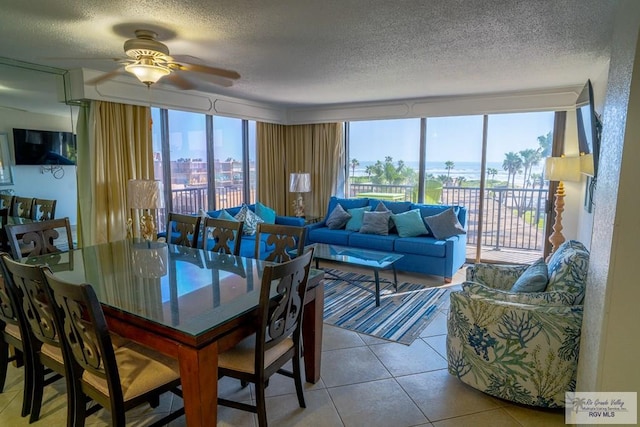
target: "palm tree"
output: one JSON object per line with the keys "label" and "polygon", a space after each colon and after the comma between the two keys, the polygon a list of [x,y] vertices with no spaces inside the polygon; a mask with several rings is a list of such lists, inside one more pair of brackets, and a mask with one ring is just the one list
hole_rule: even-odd
{"label": "palm tree", "polygon": [[538,165],[540,162],[541,158],[539,149],[526,149],[519,152],[522,159],[522,165],[524,169],[523,180],[524,187],[526,188],[529,181],[531,171],[532,167]]}
{"label": "palm tree", "polygon": [[466,181],[466,177],[462,176],[460,176],[456,178],[456,180],[457,186],[461,187],[464,182]]}
{"label": "palm tree", "polygon": [[487,175],[491,176],[491,183],[493,184],[494,179],[498,172],[499,171],[495,168],[487,168]]}
{"label": "palm tree", "polygon": [[511,186],[515,189],[515,177],[518,172],[521,171],[522,165],[522,160],[518,154],[513,152],[505,153],[505,159],[503,162],[503,169],[508,172],[507,184],[509,184],[509,180],[511,179]]}
{"label": "palm tree", "polygon": [[371,178],[371,176],[374,172],[374,167],[371,165],[365,167],[365,173],[367,173],[368,178]]}
{"label": "palm tree", "polygon": [[358,160],[356,158],[352,158],[350,164],[351,162],[352,176],[356,175],[355,174],[355,168],[360,164]]}
{"label": "palm tree", "polygon": [[447,171],[447,178],[448,176],[447,182],[449,182],[450,181],[449,176],[450,176],[450,172],[455,166],[453,161],[446,161],[445,164],[445,168]]}

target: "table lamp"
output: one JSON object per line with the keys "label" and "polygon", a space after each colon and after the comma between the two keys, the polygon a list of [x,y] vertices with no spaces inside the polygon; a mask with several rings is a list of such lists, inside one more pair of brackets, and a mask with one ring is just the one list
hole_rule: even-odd
{"label": "table lamp", "polygon": [[310,173],[303,173],[300,172],[296,173],[290,173],[290,192],[294,192],[297,193],[297,198],[292,202],[295,214],[298,217],[305,217],[304,205],[304,201],[301,193],[306,193],[311,191],[310,178]]}
{"label": "table lamp", "polygon": [[132,179],[128,181],[127,190],[128,205],[130,209],[138,209],[142,211],[139,224],[141,237],[145,240],[150,241],[155,240],[156,233],[157,229],[155,224],[154,217],[151,210],[164,208],[163,187],[162,182],[157,180],[140,180]]}
{"label": "table lamp", "polygon": [[546,180],[559,182],[556,190],[554,206],[555,214],[555,221],[553,227],[553,233],[549,236],[549,241],[552,245],[552,249],[551,254],[566,240],[562,233],[562,214],[564,210],[564,198],[565,196],[564,181],[579,181],[581,172],[580,157],[562,157],[550,157],[546,158],[544,176]]}

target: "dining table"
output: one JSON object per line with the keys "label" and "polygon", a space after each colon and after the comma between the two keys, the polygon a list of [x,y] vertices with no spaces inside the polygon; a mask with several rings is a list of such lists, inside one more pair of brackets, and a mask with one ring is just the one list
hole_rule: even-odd
{"label": "dining table", "polygon": [[[101,303],[110,331],[145,345],[178,360],[187,426],[215,425],[217,418],[218,354],[230,348],[255,331],[263,269],[270,262],[159,242],[139,241],[128,239],[23,259],[27,264],[47,264],[58,278],[74,283],[88,283],[92,285]],[[319,380],[324,296],[322,283],[323,271],[311,268],[309,275],[303,319],[303,358],[306,381],[314,383]]]}

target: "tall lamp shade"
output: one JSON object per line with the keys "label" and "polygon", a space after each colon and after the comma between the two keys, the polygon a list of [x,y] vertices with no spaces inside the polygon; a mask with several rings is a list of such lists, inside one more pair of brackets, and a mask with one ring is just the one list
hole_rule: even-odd
{"label": "tall lamp shade", "polygon": [[565,196],[564,181],[579,181],[581,176],[581,161],[580,157],[547,157],[545,163],[545,179],[552,181],[556,181],[559,183],[556,190],[554,207],[555,213],[555,219],[553,227],[553,232],[548,239],[552,245],[552,249],[551,254],[555,252],[560,245],[566,240],[562,232],[562,214],[564,210],[564,198]]}
{"label": "tall lamp shade", "polygon": [[310,173],[303,173],[300,172],[296,173],[290,173],[289,190],[290,192],[297,193],[297,198],[293,202],[293,206],[296,217],[305,217],[305,212],[304,201],[301,193],[306,193],[311,191]]}
{"label": "tall lamp shade", "polygon": [[148,241],[155,240],[156,233],[157,229],[155,224],[154,217],[150,211],[151,210],[164,208],[163,186],[161,181],[155,180],[142,180],[130,179],[127,185],[127,201],[130,209],[138,209],[143,211],[139,222],[140,233],[143,239]]}

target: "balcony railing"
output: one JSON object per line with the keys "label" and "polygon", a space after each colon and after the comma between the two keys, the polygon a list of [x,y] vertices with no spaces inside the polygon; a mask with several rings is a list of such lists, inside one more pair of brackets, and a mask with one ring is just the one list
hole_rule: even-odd
{"label": "balcony railing", "polygon": [[[546,218],[545,206],[548,189],[489,188],[484,191],[484,208],[482,242],[484,248],[525,250],[542,252],[544,244],[544,225]],[[440,200],[427,202],[448,205],[461,205],[468,208],[467,236],[469,245],[476,245],[478,241],[478,234],[480,189],[476,187],[445,187],[437,193]],[[206,187],[172,189],[172,210],[181,213],[196,213],[201,209],[208,210],[208,199]],[[348,196],[355,197],[361,193],[399,194],[396,200],[417,201],[417,187],[411,185],[351,184]],[[241,205],[244,201],[243,188],[238,186],[216,187],[216,209],[230,208]]]}

